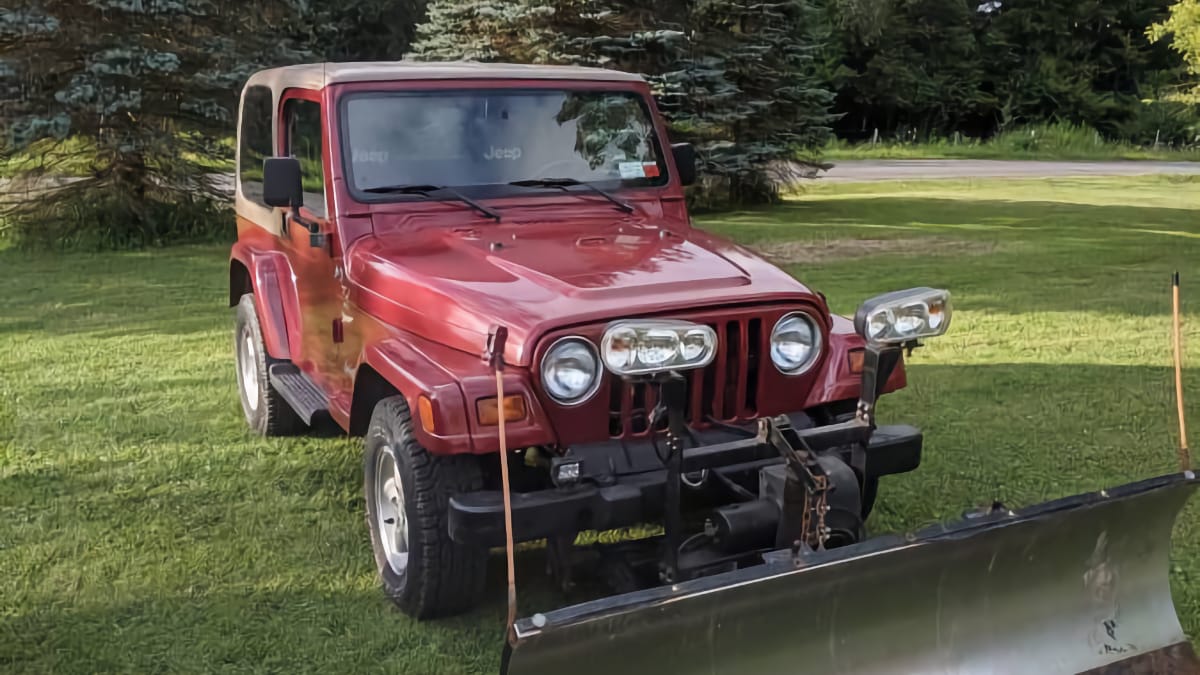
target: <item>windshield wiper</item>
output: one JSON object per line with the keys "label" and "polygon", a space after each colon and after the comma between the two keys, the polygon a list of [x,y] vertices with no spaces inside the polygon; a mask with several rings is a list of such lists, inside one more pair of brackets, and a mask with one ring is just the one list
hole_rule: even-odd
{"label": "windshield wiper", "polygon": [[583,186],[593,192],[602,196],[622,211],[626,213],[633,213],[635,210],[633,206],[610,193],[592,184],[572,178],[542,178],[513,181],[507,184],[515,186],[534,188],[538,187],[562,189],[565,193],[570,187]]}
{"label": "windshield wiper", "polygon": [[407,184],[405,185],[379,186],[363,189],[364,192],[376,194],[414,194],[432,198],[432,193],[439,192],[444,192],[488,217],[493,219],[497,222],[501,222],[501,215],[492,209],[477,202],[451,187],[425,184]]}

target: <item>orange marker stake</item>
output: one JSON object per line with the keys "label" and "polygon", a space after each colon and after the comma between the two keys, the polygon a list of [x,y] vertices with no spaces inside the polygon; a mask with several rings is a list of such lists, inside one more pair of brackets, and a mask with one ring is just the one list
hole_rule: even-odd
{"label": "orange marker stake", "polygon": [[[506,538],[508,605],[506,624],[506,637],[511,645],[515,642],[515,623],[517,611],[517,600],[515,578],[515,561],[510,482],[509,475],[505,413],[498,414],[498,430],[500,449],[501,476]],[[485,358],[494,369],[497,389],[497,400],[501,405],[504,400],[503,379],[503,355],[508,330],[502,326],[494,329],[489,337]]]}
{"label": "orange marker stake", "polygon": [[1191,461],[1187,439],[1182,372],[1182,341],[1181,318],[1180,276],[1177,271],[1173,277],[1173,323],[1176,391],[1180,440],[1179,455],[1181,471],[1191,471]]}

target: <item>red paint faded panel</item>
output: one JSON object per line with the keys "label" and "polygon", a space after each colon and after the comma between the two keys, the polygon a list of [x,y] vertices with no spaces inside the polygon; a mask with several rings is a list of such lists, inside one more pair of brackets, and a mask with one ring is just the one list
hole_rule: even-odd
{"label": "red paint faded panel", "polygon": [[[248,271],[253,285],[256,308],[263,333],[264,343],[270,356],[277,359],[291,359],[291,347],[300,337],[292,319],[299,316],[299,307],[290,266],[284,254],[259,246],[254,232],[243,231],[232,249],[231,259],[240,262]],[[254,225],[239,219],[239,228],[251,229],[274,239],[272,235]]]}
{"label": "red paint faded panel", "polygon": [[561,212],[508,218],[505,222],[484,227],[401,227],[382,216],[376,216],[376,236],[359,240],[348,252],[346,266],[352,301],[386,324],[399,326],[463,351],[477,351],[493,325],[506,325],[510,331],[506,362],[526,367],[532,363],[535,344],[547,333],[567,326],[634,316],[657,315],[673,311],[750,302],[786,302],[823,304],[808,288],[782,271],[731,242],[692,229],[682,234],[662,223],[635,216],[614,216],[610,208],[588,213],[578,203],[573,217]]}
{"label": "red paint faded panel", "polygon": [[[508,447],[513,449],[541,445],[556,446],[557,440],[553,428],[532,388],[529,372],[522,369],[513,368],[505,371],[503,379],[504,396],[521,395],[526,402],[527,415],[525,419],[506,423],[506,435]],[[475,407],[480,399],[497,397],[495,374],[484,369],[480,373],[463,377],[461,383],[466,399],[470,427],[473,438],[473,451],[478,454],[496,452],[500,449],[498,426],[479,425]]]}
{"label": "red paint faded panel", "polygon": [[[400,391],[414,414],[414,427],[419,441],[429,451],[440,454],[470,452],[471,442],[462,392],[454,376],[411,345],[399,340],[390,339],[367,346],[364,355],[364,362]],[[433,433],[425,430],[417,418],[418,399],[423,394],[433,402],[435,429]]]}
{"label": "red paint faded panel", "polygon": [[[844,317],[833,315],[827,357],[820,375],[809,392],[803,406],[806,409],[833,402],[858,399],[861,388],[861,375],[850,372],[848,354],[852,350],[865,348],[865,341],[854,330],[853,321]],[[890,393],[906,386],[906,375],[903,361],[888,380],[884,393]]]}
{"label": "red paint faded panel", "polygon": [[[417,410],[417,398],[424,393],[433,402],[435,433],[429,433],[416,423],[418,437],[424,447],[436,454],[489,453],[499,450],[498,428],[480,426],[476,419],[476,404],[479,399],[496,397],[495,377],[479,356],[461,352],[428,342],[412,334],[375,342],[365,350],[364,361],[404,395],[413,411]],[[553,432],[536,396],[532,392],[527,371],[513,368],[504,373],[504,395],[520,394],[526,399],[527,419],[508,423],[506,429],[509,446],[514,448],[555,443]]]}

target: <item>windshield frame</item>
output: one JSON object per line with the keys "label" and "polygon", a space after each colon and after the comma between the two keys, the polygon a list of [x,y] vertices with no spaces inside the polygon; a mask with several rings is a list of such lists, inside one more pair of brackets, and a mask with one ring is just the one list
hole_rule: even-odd
{"label": "windshield frame", "polygon": [[[627,185],[620,179],[581,182],[612,192],[660,193],[674,184],[673,165],[669,156],[670,144],[664,144],[662,127],[654,109],[649,104],[646,94],[636,89],[622,86],[615,82],[598,83],[611,86],[596,86],[592,83],[547,80],[533,85],[523,82],[521,86],[505,86],[500,82],[463,86],[393,89],[376,88],[350,90],[339,96],[337,102],[338,118],[337,122],[338,146],[344,186],[354,200],[365,204],[446,201],[442,198],[416,194],[372,193],[358,187],[354,177],[352,157],[353,148],[349,140],[350,117],[348,107],[351,101],[367,98],[428,97],[494,93],[529,94],[533,95],[551,92],[562,92],[572,94],[620,94],[634,99],[649,123],[654,135],[652,140],[660,165],[660,183],[648,185]],[[533,198],[562,197],[565,191],[554,187],[522,187],[501,183],[448,186],[479,198],[498,198],[521,197]]]}

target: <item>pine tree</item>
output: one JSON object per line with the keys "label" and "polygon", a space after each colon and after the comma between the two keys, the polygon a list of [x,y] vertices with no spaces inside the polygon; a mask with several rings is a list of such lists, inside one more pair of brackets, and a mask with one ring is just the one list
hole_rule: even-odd
{"label": "pine tree", "polygon": [[1057,120],[1089,125],[1111,135],[1140,111],[1142,99],[1155,93],[1142,88],[1155,79],[1155,73],[1174,67],[1164,50],[1150,44],[1144,33],[1147,26],[1166,15],[1165,3],[1160,0],[1047,0],[1033,4],[1004,3],[989,15],[981,33],[981,48],[989,84],[1000,104],[998,119],[1001,125]]}
{"label": "pine tree", "polygon": [[419,28],[414,57],[424,59],[457,59],[593,65],[641,73],[648,79],[671,125],[672,139],[696,143],[705,179],[704,203],[749,203],[773,199],[777,192],[770,170],[777,161],[791,159],[797,152],[822,148],[829,136],[831,93],[820,86],[815,75],[814,50],[820,37],[813,27],[818,23],[803,0],[772,2],[683,1],[668,2],[581,0],[520,0],[513,2],[435,0],[429,4],[428,22]]}
{"label": "pine tree", "polygon": [[471,0],[450,2],[434,0],[428,4],[426,20],[416,30],[417,38],[410,57],[430,61],[458,60],[523,62],[528,63],[558,63],[556,36],[551,29],[557,4],[546,0],[491,1]]}
{"label": "pine tree", "polygon": [[832,93],[823,87],[816,76],[815,54],[826,37],[818,29],[817,13],[803,1],[696,3],[690,17],[697,54],[689,65],[691,93],[677,119],[693,118],[699,127],[709,128],[706,156],[710,173],[724,178],[729,201],[739,204],[774,200],[777,185],[770,167],[782,160],[791,159],[799,150],[813,154],[826,144],[830,135]]}
{"label": "pine tree", "polygon": [[839,95],[837,110],[846,114],[840,125],[842,131],[854,136],[878,128],[890,132],[943,133],[970,128],[978,117],[986,116],[993,101],[982,89],[983,72],[973,22],[978,0],[834,0],[828,7],[842,53],[832,76]]}
{"label": "pine tree", "polygon": [[232,137],[239,87],[259,67],[304,59],[286,39],[301,8],[287,0],[246,4],[229,0],[19,0],[15,8],[0,11],[0,85],[18,94],[0,99],[0,118],[5,132],[0,141],[0,158],[17,158],[19,173],[6,191],[35,187],[43,198],[0,199],[6,220],[19,236],[61,244],[142,245],[231,229],[229,219],[216,213],[229,202],[226,182],[218,175],[232,159]]}
{"label": "pine tree", "polygon": [[310,0],[309,24],[313,31],[313,45],[317,55],[331,61],[381,61],[398,59],[408,52],[415,35],[416,27],[425,16],[426,0]]}

